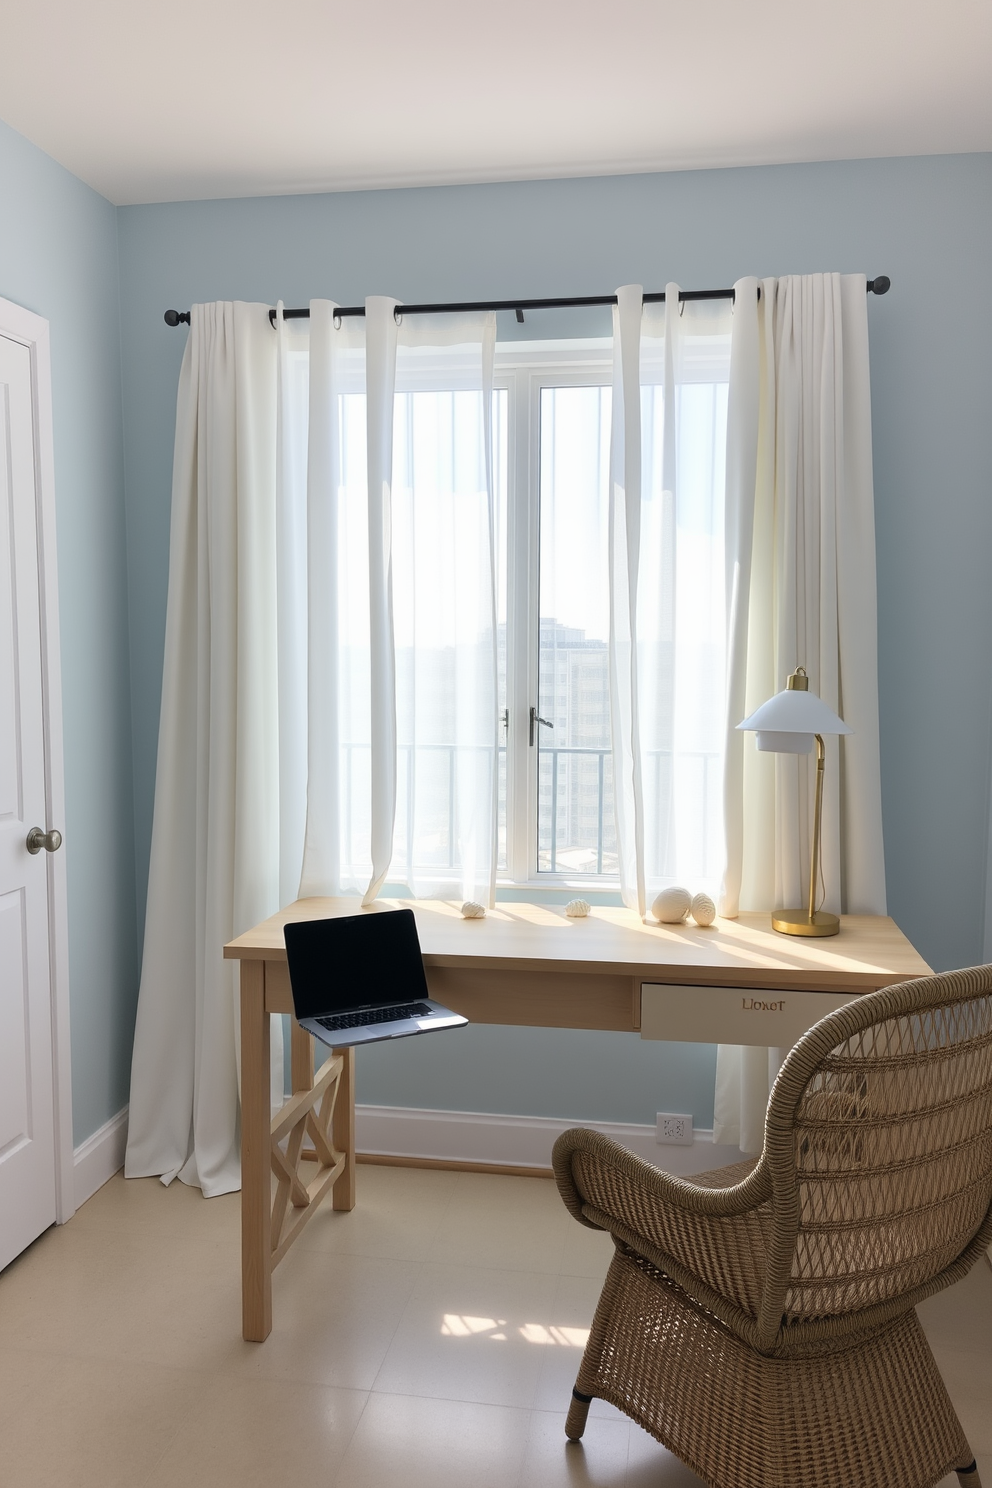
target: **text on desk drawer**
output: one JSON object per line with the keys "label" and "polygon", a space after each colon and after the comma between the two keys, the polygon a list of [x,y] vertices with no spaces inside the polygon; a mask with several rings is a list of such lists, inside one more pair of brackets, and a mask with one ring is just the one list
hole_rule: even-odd
{"label": "text on desk drawer", "polygon": [[677,984],[641,983],[641,1035],[642,1039],[738,1044],[789,1048],[823,1016],[857,997],[855,992],[825,992],[754,988],[734,988]]}

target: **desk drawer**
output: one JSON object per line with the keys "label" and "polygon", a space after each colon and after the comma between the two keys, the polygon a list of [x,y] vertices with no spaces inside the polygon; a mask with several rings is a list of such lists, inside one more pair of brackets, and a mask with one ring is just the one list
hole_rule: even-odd
{"label": "desk drawer", "polygon": [[827,993],[754,988],[738,989],[710,986],[641,983],[641,1039],[767,1046],[788,1049],[822,1017],[856,998],[857,993]]}

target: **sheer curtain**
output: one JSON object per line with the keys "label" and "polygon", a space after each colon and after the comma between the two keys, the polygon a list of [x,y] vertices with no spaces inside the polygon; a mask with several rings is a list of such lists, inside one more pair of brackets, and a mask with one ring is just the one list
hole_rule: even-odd
{"label": "sheer curtain", "polygon": [[416,897],[456,897],[493,904],[495,891],[498,729],[492,426],[495,314],[402,317],[398,339],[392,475],[392,571],[396,674],[397,762],[397,815],[393,839],[392,878],[408,884]]}
{"label": "sheer curtain", "polygon": [[311,302],[309,440],[306,480],[309,533],[309,728],[306,839],[300,894],[362,893],[370,903],[388,876],[417,895],[492,900],[495,876],[497,723],[494,524],[491,437],[495,316],[403,316],[399,302],[379,297],[367,302],[366,320],[335,320],[332,302]]}
{"label": "sheer curtain", "polygon": [[617,826],[622,891],[626,903],[643,915],[659,888],[674,883],[715,893],[723,855],[721,782],[723,773],[725,669],[724,504],[727,397],[731,349],[731,314],[728,302],[679,301],[679,285],[671,283],[664,304],[642,305],[640,286],[621,287],[614,317],[614,367],[610,513],[611,697]]}
{"label": "sheer curtain", "polygon": [[396,301],[377,295],[366,300],[366,392],[368,525],[369,635],[370,646],[371,806],[370,828],[372,873],[362,904],[373,902],[384,882],[391,863],[396,810],[397,754],[396,679],[392,573],[392,477],[394,396],[397,347]]}
{"label": "sheer curtain", "polygon": [[[391,873],[419,893],[492,900],[496,845],[497,698],[491,419],[495,322],[491,315],[402,323],[395,299],[367,300],[365,319],[336,317],[332,301],[313,301],[309,325],[270,318],[263,305],[221,304],[194,307],[178,395],[165,658],[146,932],[132,1068],[127,1174],[197,1183],[208,1196],[239,1187],[236,968],[222,959],[223,943],[301,894],[363,893],[367,903]],[[273,1041],[273,1103],[282,1099],[282,1026],[276,1019]]]}
{"label": "sheer curtain", "polygon": [[613,320],[614,335],[609,513],[609,583],[610,597],[609,674],[614,793],[620,887],[625,904],[643,916],[647,908],[643,847],[644,819],[638,685],[637,632],[637,595],[640,563],[641,491],[641,437],[640,344],[643,288],[629,285],[618,288]]}
{"label": "sheer curtain", "polygon": [[645,875],[649,903],[659,889],[674,882],[714,894],[724,856],[721,832],[725,677],[724,510],[726,432],[732,308],[727,300],[679,301],[679,285],[668,284],[665,303],[645,306],[642,321],[641,378],[642,424],[642,506],[637,627],[645,834]]}
{"label": "sheer curtain", "polygon": [[372,655],[370,625],[369,505],[367,476],[365,320],[358,317],[335,320],[332,301],[312,300],[308,337],[286,351],[292,356],[308,389],[308,428],[292,503],[306,510],[308,645],[305,788],[306,792],[305,844],[299,895],[364,892],[372,879]]}
{"label": "sheer curtain", "polygon": [[[719,912],[730,917],[745,909],[806,902],[813,781],[807,756],[761,754],[735,730],[737,722],[780,688],[796,665],[806,666],[813,687],[855,730],[847,739],[827,739],[823,841],[824,905],[834,912],[885,914],[878,731],[876,598],[866,291],[864,275],[821,274],[761,281],[745,280],[736,285],[729,420],[726,590],[731,674],[727,694],[725,783],[726,867]],[[762,1146],[765,1105],[778,1062],[777,1051],[720,1046],[718,1057],[714,1140],[756,1151]]]}

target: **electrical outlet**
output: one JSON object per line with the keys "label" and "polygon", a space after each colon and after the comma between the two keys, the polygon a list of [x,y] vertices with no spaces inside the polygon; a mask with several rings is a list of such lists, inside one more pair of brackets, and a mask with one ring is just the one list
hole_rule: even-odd
{"label": "electrical outlet", "polygon": [[656,1141],[661,1144],[693,1145],[693,1119],[691,1114],[657,1113]]}

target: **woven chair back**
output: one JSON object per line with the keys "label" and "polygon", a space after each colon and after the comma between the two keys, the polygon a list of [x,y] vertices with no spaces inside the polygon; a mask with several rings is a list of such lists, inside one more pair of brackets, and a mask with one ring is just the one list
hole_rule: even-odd
{"label": "woven chair back", "polygon": [[992,966],[905,983],[859,1000],[824,1019],[800,1041],[783,1065],[768,1107],[764,1155],[771,1177],[776,1224],[765,1299],[772,1309],[765,1325],[831,1317],[892,1302],[931,1284],[956,1262],[987,1220],[992,1202]]}

